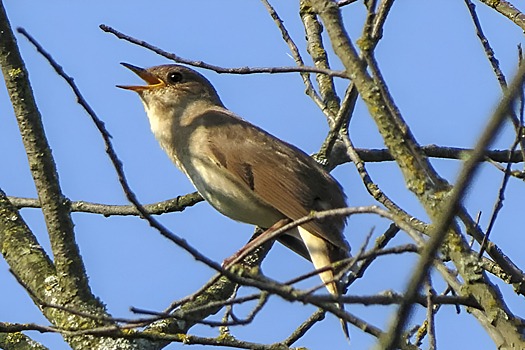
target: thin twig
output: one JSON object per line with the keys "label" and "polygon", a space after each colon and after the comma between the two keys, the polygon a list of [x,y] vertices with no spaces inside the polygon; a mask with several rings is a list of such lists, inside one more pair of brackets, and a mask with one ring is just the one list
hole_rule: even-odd
{"label": "thin twig", "polygon": [[[399,232],[399,228],[395,224],[391,224],[389,227],[381,236],[376,239],[374,247],[372,249],[373,252],[377,252],[385,247],[391,239],[393,239],[398,232]],[[374,255],[367,257],[363,258],[363,261],[359,265],[355,273],[350,275],[347,284],[350,285],[357,279],[362,277],[365,271],[379,255]]]}
{"label": "thin twig", "polygon": [[357,2],[357,0],[341,0],[337,2],[337,4],[340,8],[341,7]]}
{"label": "thin twig", "polygon": [[367,170],[365,165],[357,153],[348,134],[343,134],[342,138],[345,145],[347,154],[354,164],[367,190],[372,196],[375,199],[391,211],[399,216],[404,221],[422,232],[428,231],[427,225],[423,222],[410,215],[388,197],[373,181]]}
{"label": "thin twig", "polygon": [[[299,50],[297,46],[291,37],[283,22],[280,18],[275,10],[267,0],[261,0],[280,31],[283,39],[289,47],[291,53],[294,60],[299,67],[305,67],[304,61],[301,56]],[[327,110],[327,107],[325,103],[316,91],[311,81],[309,72],[301,72],[301,78],[302,78],[306,88],[305,92],[314,102],[322,111]]]}
{"label": "thin twig", "polygon": [[250,67],[228,68],[218,66],[201,61],[196,61],[183,58],[177,55],[163,50],[146,42],[124,34],[109,26],[103,24],[98,27],[104,31],[113,34],[118,38],[139,46],[143,47],[178,63],[184,64],[214,71],[218,73],[239,74],[247,74],[266,73],[270,74],[281,73],[312,73],[325,74],[330,76],[350,79],[344,71],[338,71],[327,69],[323,69],[315,67],[302,66],[282,67]]}
{"label": "thin twig", "polygon": [[[69,203],[71,212],[80,212],[96,214],[100,214],[107,217],[112,216],[117,216],[139,215],[138,210],[132,205],[116,205],[96,203],[84,201],[72,201]],[[171,199],[155,203],[143,205],[145,210],[152,215],[157,215],[174,212],[180,212],[202,201],[202,197],[196,192]],[[39,198],[28,198],[7,196],[12,204],[19,209],[24,208],[41,208]]]}
{"label": "thin twig", "polygon": [[[475,4],[470,1],[472,0],[464,0],[474,24],[477,35],[483,47],[486,56],[494,72],[503,92],[506,90],[507,86],[506,78],[499,65],[499,62],[495,56],[494,51],[482,29],[481,24],[477,15]],[[522,137],[522,124],[512,109],[510,115],[512,121],[517,135],[518,142],[521,146],[521,151],[524,158],[525,158],[525,138]]]}
{"label": "thin twig", "polygon": [[501,87],[504,89],[508,86],[504,75],[499,66],[499,62],[495,55],[493,50],[486,36],[483,31],[478,17],[475,9],[476,5],[469,0],[464,0],[474,24],[478,38],[479,38],[485,52],[485,55],[490,63],[498,81]]}
{"label": "thin twig", "polygon": [[[486,248],[486,246],[495,223],[498,214],[503,207],[503,203],[505,198],[505,191],[507,187],[508,181],[510,179],[511,169],[511,163],[508,161],[505,171],[498,193],[498,197],[494,205],[493,209],[487,229],[482,241],[478,257],[482,256]],[[512,145],[510,150],[513,151],[515,150],[520,142],[520,138],[517,138]]]}
{"label": "thin twig", "polygon": [[427,326],[429,338],[428,343],[429,341],[429,350],[435,350],[436,348],[435,320],[435,315],[434,304],[433,300],[435,296],[435,292],[431,285],[430,275],[427,281],[427,307],[426,305],[427,313]]}
{"label": "thin twig", "polygon": [[302,337],[318,322],[325,318],[325,311],[322,309],[318,309],[293,332],[289,337],[285,339],[282,343],[290,346],[296,342]]}
{"label": "thin twig", "polygon": [[[304,28],[306,49],[311,58],[314,65],[318,68],[325,69],[329,69],[328,55],[324,47],[322,35],[323,29],[322,24],[318,21],[317,16],[312,10],[309,0],[301,0],[299,3],[299,15]],[[316,74],[316,80],[320,96],[326,107],[320,110],[326,115],[330,129],[334,130],[335,116],[340,107],[339,99],[336,93],[333,78],[325,75]]]}
{"label": "thin twig", "polygon": [[318,161],[324,159],[328,161],[323,164],[329,171],[338,164],[332,160],[333,156],[333,152],[332,152],[337,140],[340,140],[342,134],[348,133],[348,127],[357,98],[358,94],[354,84],[350,83],[346,91],[337,114],[328,134],[319,151],[314,157]]}
{"label": "thin twig", "polygon": [[[25,331],[37,331],[43,333],[59,333],[64,336],[70,337],[86,335],[90,335],[100,337],[109,337],[123,339],[143,339],[156,342],[177,342],[186,345],[195,345],[222,346],[241,349],[262,350],[274,350],[275,346],[271,345],[267,345],[240,340],[233,337],[215,338],[209,338],[183,334],[171,334],[158,332],[140,331],[126,332],[119,328],[115,327],[102,327],[90,329],[70,330],[49,326],[44,326],[32,323],[21,324],[11,323],[0,323],[0,333],[15,333]],[[285,345],[281,345],[278,349],[289,349]]]}
{"label": "thin twig", "polygon": [[[293,221],[287,224],[282,226],[278,229],[266,233],[264,238],[266,238],[259,243],[262,243],[276,239],[280,235],[294,228],[313,220],[321,220],[332,217],[345,216],[349,216],[357,214],[375,214],[393,221],[402,229],[407,232],[417,231],[414,228],[404,221],[403,221],[397,216],[388,211],[376,206],[363,206],[361,207],[353,207],[339,208],[316,212],[312,211],[309,215]],[[238,262],[250,253],[251,249],[246,249],[229,261],[227,265],[232,266]]]}

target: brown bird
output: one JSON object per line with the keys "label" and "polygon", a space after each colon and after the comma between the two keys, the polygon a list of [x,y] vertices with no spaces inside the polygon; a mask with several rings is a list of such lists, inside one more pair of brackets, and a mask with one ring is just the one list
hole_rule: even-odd
{"label": "brown bird", "polygon": [[[345,196],[338,182],[315,161],[300,149],[275,137],[231,112],[222,103],[216,90],[206,78],[192,69],[177,65],[163,65],[145,69],[122,63],[149,84],[141,86],[118,86],[138,93],[144,105],[154,135],[169,157],[190,180],[205,200],[221,213],[235,220],[269,229],[281,219],[297,220],[315,211],[346,207]],[[333,217],[328,219],[310,221],[279,236],[278,241],[313,263],[315,269],[322,269],[350,256],[350,248],[343,235],[345,217]],[[342,294],[342,284],[334,279],[334,269],[328,269],[318,274],[328,290],[334,297]],[[348,337],[348,331],[343,321],[343,328]]]}

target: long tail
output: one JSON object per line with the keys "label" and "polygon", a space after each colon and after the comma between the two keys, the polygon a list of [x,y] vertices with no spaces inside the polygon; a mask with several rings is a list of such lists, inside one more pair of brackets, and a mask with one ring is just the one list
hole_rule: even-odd
{"label": "long tail", "polygon": [[[330,249],[327,242],[323,239],[313,234],[301,227],[298,227],[299,233],[308,250],[312,263],[316,269],[321,269],[331,265],[333,263],[330,259]],[[318,274],[329,292],[329,293],[337,297],[341,294],[340,290],[334,278],[333,270],[329,269]],[[345,320],[341,319],[340,320],[343,332],[346,338],[350,341],[348,326]],[[344,311],[344,304],[338,302],[337,306]]]}

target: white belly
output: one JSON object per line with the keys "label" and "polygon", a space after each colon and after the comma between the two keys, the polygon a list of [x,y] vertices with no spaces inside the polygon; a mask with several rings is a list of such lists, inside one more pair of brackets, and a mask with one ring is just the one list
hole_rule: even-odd
{"label": "white belly", "polygon": [[184,169],[187,175],[202,196],[217,210],[223,214],[235,220],[268,228],[276,222],[284,217],[282,214],[261,201],[249,187],[241,183],[241,184],[225,169],[199,157],[194,159]]}

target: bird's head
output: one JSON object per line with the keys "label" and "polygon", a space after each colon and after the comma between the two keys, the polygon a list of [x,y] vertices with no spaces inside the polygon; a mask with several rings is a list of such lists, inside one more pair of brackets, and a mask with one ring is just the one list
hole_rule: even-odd
{"label": "bird's head", "polygon": [[141,98],[145,106],[147,113],[151,117],[150,113],[156,114],[162,111],[176,111],[181,114],[185,109],[204,104],[209,105],[222,105],[219,97],[215,89],[207,79],[197,72],[189,68],[178,65],[166,65],[156,66],[145,69],[126,63],[120,63],[125,67],[132,71],[145,81],[148,85],[117,85],[117,87],[137,92]]}

